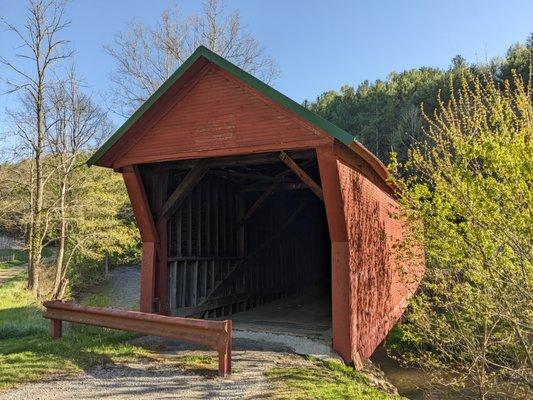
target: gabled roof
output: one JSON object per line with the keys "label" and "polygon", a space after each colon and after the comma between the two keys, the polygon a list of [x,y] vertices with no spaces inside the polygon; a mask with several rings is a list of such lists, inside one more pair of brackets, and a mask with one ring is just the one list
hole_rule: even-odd
{"label": "gabled roof", "polygon": [[88,166],[96,164],[101,157],[121,138],[162,95],[169,90],[172,86],[198,59],[203,58],[214,64],[228,73],[233,75],[264,95],[320,129],[327,134],[349,146],[355,141],[354,136],[333,124],[299,104],[225,59],[216,54],[203,46],[200,46],[159,88],[147,101],[142,104],[139,108],[92,156],[87,162]]}

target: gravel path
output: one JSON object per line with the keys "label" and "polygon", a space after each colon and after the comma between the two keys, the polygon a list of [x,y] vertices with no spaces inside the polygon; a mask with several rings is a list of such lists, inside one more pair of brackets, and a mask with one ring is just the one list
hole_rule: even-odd
{"label": "gravel path", "polygon": [[[56,376],[40,382],[27,384],[0,395],[0,399],[33,399],[37,400],[64,399],[168,399],[172,398],[189,399],[263,399],[272,398],[272,389],[265,374],[271,367],[280,366],[308,365],[307,361],[296,355],[264,348],[256,350],[238,350],[233,353],[233,373],[227,378],[218,378],[216,364],[208,367],[196,366],[188,366],[179,360],[182,356],[208,354],[212,356],[213,352],[183,350],[167,352],[161,361],[143,360],[133,363],[104,365],[88,370],[77,376]],[[257,344],[250,346],[257,349]]]}
{"label": "gravel path", "polygon": [[93,294],[101,294],[109,296],[109,306],[112,307],[125,309],[138,310],[139,306],[140,286],[140,265],[132,265],[130,266],[124,266],[113,268],[110,270],[104,283],[98,287],[91,290],[87,293],[81,295],[81,300]]}

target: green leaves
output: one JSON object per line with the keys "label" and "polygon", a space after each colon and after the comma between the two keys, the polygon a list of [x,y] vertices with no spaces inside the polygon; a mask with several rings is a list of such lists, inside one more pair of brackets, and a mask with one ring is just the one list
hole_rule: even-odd
{"label": "green leaves", "polygon": [[466,72],[451,86],[458,88],[447,102],[443,102],[434,116],[426,116],[428,141],[410,152],[406,165],[410,172],[399,182],[405,189],[402,200],[405,215],[413,221],[423,221],[423,228],[408,239],[424,244],[427,269],[419,294],[412,300],[406,322],[400,328],[403,337],[408,337],[412,346],[402,354],[407,359],[430,369],[438,380],[457,388],[474,387],[480,399],[503,395],[509,398],[522,396],[532,378],[531,356],[533,349],[530,339],[533,334],[530,322],[533,318],[533,193],[531,186],[533,175],[531,156],[533,152],[533,87],[516,75],[514,80],[500,85],[489,76],[479,76]]}

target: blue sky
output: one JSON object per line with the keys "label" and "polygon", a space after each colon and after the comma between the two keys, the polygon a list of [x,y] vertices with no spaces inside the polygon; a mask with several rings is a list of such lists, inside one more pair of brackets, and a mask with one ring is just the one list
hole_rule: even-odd
{"label": "blue sky", "polygon": [[[282,75],[273,83],[277,89],[297,101],[314,98],[325,90],[338,89],[344,84],[358,85],[362,81],[384,78],[389,72],[424,66],[447,68],[455,54],[461,54],[470,62],[482,61],[493,56],[503,55],[509,46],[525,39],[533,29],[533,0],[489,0],[449,1],[415,0],[348,1],[274,0],[265,1],[227,0],[228,8],[238,9],[247,28],[276,60]],[[73,0],[67,10],[72,23],[67,34],[76,50],[75,63],[90,89],[104,97],[109,88],[109,76],[114,67],[113,60],[105,53],[102,44],[112,44],[115,33],[125,29],[129,21],[135,17],[147,23],[154,23],[170,2],[158,0]],[[20,25],[24,19],[25,0],[0,0],[0,14],[12,23]],[[0,53],[10,59],[14,53],[14,37],[0,30]],[[0,131],[3,125],[3,109],[15,106],[13,96],[0,96]],[[200,9],[201,1],[184,0],[178,2],[185,14]],[[0,77],[8,74],[4,66],[0,66]],[[122,120],[115,116],[114,121],[119,124]]]}

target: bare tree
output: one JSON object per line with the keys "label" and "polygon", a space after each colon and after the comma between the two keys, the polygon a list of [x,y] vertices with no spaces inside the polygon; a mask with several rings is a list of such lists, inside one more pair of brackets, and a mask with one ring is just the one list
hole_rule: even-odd
{"label": "bare tree", "polygon": [[[84,165],[85,158],[85,151],[100,140],[109,130],[110,125],[106,113],[94,103],[91,97],[80,90],[80,83],[72,69],[67,80],[55,86],[51,94],[51,111],[53,115],[54,125],[50,128],[49,137],[52,162],[55,166],[57,181],[57,227],[58,234],[55,264],[55,276],[52,296],[57,299],[62,297],[67,284],[66,274],[73,255],[81,244],[77,242],[70,234],[72,224],[74,223],[71,208],[76,204],[76,197],[73,193],[80,182],[75,176],[76,169]],[[67,243],[71,245],[69,249],[70,255],[65,258]]]}
{"label": "bare tree", "polygon": [[28,236],[29,259],[28,270],[28,288],[37,294],[39,287],[39,272],[41,261],[41,255],[46,228],[43,214],[44,194],[46,179],[44,172],[44,164],[47,129],[46,110],[46,96],[51,82],[52,70],[60,61],[70,57],[72,52],[64,49],[69,41],[59,38],[69,23],[64,16],[66,0],[30,0],[27,8],[26,21],[24,27],[18,27],[2,19],[4,24],[18,39],[21,44],[16,55],[17,63],[0,56],[0,62],[10,68],[15,73],[16,79],[6,81],[11,92],[21,92],[21,98],[25,103],[27,113],[19,113],[18,117],[23,117],[26,121],[18,121],[19,128],[18,132],[19,136],[31,155],[33,161],[30,186],[31,190],[31,203]]}
{"label": "bare tree", "polygon": [[156,90],[194,51],[198,46],[203,45],[249,72],[268,82],[274,79],[278,74],[278,68],[273,59],[265,54],[264,48],[242,26],[239,13],[235,11],[228,13],[222,0],[206,0],[201,13],[183,17],[176,5],[163,12],[160,21],[154,26],[147,26],[136,20],[132,21],[128,30],[117,34],[114,46],[105,46],[108,53],[116,60],[117,68],[112,76],[115,112],[127,117]]}

